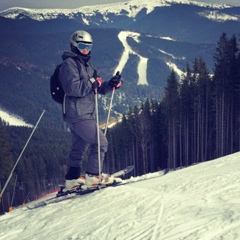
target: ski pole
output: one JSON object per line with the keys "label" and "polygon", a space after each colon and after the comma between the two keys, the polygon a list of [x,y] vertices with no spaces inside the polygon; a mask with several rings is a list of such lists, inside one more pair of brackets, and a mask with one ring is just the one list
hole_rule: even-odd
{"label": "ski pole", "polygon": [[110,116],[110,112],[112,107],[112,103],[115,90],[115,86],[112,91],[111,100],[110,98],[110,103],[108,111],[107,119],[105,127],[104,134],[106,136],[108,125],[109,120]]}
{"label": "ski pole", "polygon": [[15,169],[18,164],[19,160],[20,162],[21,157],[25,150],[30,140],[38,125],[42,117],[45,112],[45,111],[44,109],[38,120],[34,128],[27,141],[24,147],[17,160],[7,180],[0,194],[0,203],[2,199],[2,196],[12,176]]}
{"label": "ski pole", "polygon": [[[115,92],[116,87],[113,87],[112,92],[110,103],[108,113],[107,119],[105,127],[104,134],[106,136],[108,125],[109,120],[110,116],[110,114],[112,106],[113,97]],[[118,72],[117,70],[116,76],[120,76],[121,78],[120,74],[119,70]]]}
{"label": "ski pole", "polygon": [[98,96],[97,87],[95,90],[95,107],[96,115],[97,131],[97,138],[98,152],[98,156],[99,172],[99,186],[101,182],[101,165],[100,150],[100,136],[99,121],[98,105]]}

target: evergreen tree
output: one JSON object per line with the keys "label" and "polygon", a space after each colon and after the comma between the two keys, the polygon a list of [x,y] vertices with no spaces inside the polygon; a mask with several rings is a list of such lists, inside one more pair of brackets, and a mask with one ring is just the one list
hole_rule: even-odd
{"label": "evergreen tree", "polygon": [[195,103],[196,119],[196,130],[195,134],[196,144],[196,162],[203,161],[207,159],[211,156],[210,153],[209,144],[211,140],[211,105],[212,101],[211,94],[212,88],[211,79],[205,63],[202,58],[196,59],[195,60],[193,68],[193,74],[195,79],[196,87]]}
{"label": "evergreen tree", "polygon": [[192,78],[192,71],[190,68],[189,64],[187,64],[186,73],[182,78],[179,91],[180,93],[180,127],[180,139],[179,137],[180,143],[179,141],[180,149],[180,166],[187,166],[191,163],[192,159],[191,155],[192,143],[191,138],[192,140],[192,126],[194,107],[194,90]]}
{"label": "evergreen tree", "polygon": [[236,96],[237,78],[237,45],[235,35],[232,39],[228,40],[226,33],[223,33],[219,40],[214,58],[216,62],[215,65],[214,76],[213,80],[215,85],[215,104],[216,126],[216,157],[225,155],[230,153],[233,151],[234,141],[234,123],[237,117],[235,114],[236,104],[235,100],[239,98]]}
{"label": "evergreen tree", "polygon": [[5,180],[6,180],[10,173],[12,169],[14,164],[13,157],[11,151],[11,147],[10,142],[8,137],[4,126],[0,122],[0,137],[1,135],[0,142],[0,181],[4,179]]}
{"label": "evergreen tree", "polygon": [[141,168],[140,168],[142,173],[147,173],[149,170],[149,165],[147,151],[149,147],[149,145],[152,139],[152,134],[153,128],[151,118],[151,108],[149,100],[147,100],[143,106],[143,103],[139,109],[136,105],[134,111],[129,118],[129,125],[132,132],[135,135],[137,143],[138,143],[140,148],[141,148]]}
{"label": "evergreen tree", "polygon": [[180,101],[179,94],[179,85],[178,81],[176,77],[176,74],[173,70],[167,80],[167,85],[165,89],[165,95],[163,100],[163,104],[168,121],[168,167],[172,168],[176,168],[177,166],[178,154],[178,139],[179,135],[178,131],[179,115],[179,99]]}
{"label": "evergreen tree", "polygon": [[132,136],[128,125],[127,120],[125,115],[123,115],[122,121],[119,123],[114,127],[109,129],[107,136],[109,143],[108,150],[106,156],[106,160],[104,161],[106,169],[106,172],[114,172],[127,166],[128,165],[132,165],[134,160],[133,159],[130,152],[131,152],[132,146]]}
{"label": "evergreen tree", "polygon": [[168,152],[167,151],[167,132],[168,134],[167,127],[167,120],[166,116],[163,111],[162,103],[154,102],[152,102],[152,107],[153,111],[152,112],[153,132],[153,137],[151,145],[154,149],[154,151],[151,157],[153,159],[154,163],[154,169],[163,169],[167,167]]}

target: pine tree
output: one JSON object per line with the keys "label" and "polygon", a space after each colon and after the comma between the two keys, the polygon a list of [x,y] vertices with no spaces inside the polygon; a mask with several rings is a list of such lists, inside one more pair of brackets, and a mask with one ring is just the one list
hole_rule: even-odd
{"label": "pine tree", "polygon": [[192,123],[194,104],[194,94],[192,82],[192,72],[190,68],[189,64],[187,64],[186,73],[182,78],[181,81],[179,93],[180,95],[180,139],[180,166],[187,166],[191,163],[192,159],[190,150],[192,149],[191,143],[192,144],[191,138],[192,134],[191,135],[192,129]]}
{"label": "pine tree", "polygon": [[13,162],[13,157],[11,151],[11,147],[9,139],[4,127],[0,122],[0,137],[1,135],[0,142],[0,181],[7,178],[9,175],[12,169],[14,163]]}
{"label": "pine tree", "polygon": [[139,109],[136,105],[134,111],[130,116],[129,119],[129,126],[133,134],[135,135],[137,143],[140,146],[142,158],[141,159],[141,169],[142,173],[147,173],[149,170],[149,163],[147,151],[148,151],[149,145],[152,139],[152,134],[153,128],[151,118],[151,109],[150,102],[151,101],[147,100],[144,105],[143,103]]}
{"label": "pine tree", "polygon": [[208,145],[211,139],[211,102],[211,94],[212,88],[211,79],[205,63],[202,58],[196,59],[195,60],[193,68],[193,72],[195,80],[196,85],[197,93],[195,97],[196,107],[195,109],[196,113],[196,124],[197,122],[195,137],[196,135],[196,154],[197,154],[196,158],[196,162],[203,161],[210,157],[209,145]]}
{"label": "pine tree", "polygon": [[237,46],[236,39],[233,35],[232,39],[228,40],[226,33],[223,33],[219,40],[214,58],[216,62],[215,64],[214,77],[213,79],[215,86],[216,93],[215,98],[215,104],[216,126],[216,157],[225,155],[230,153],[233,151],[234,139],[234,122],[237,117],[235,113],[236,106],[235,99],[237,99],[235,90],[236,86],[237,74]]}
{"label": "pine tree", "polygon": [[152,104],[152,109],[153,109],[152,113],[153,131],[152,148],[153,146],[154,150],[152,157],[154,161],[154,169],[162,169],[167,168],[167,161],[168,157],[167,146],[167,132],[168,134],[167,127],[167,123],[166,116],[163,112],[163,110],[162,103],[154,102]]}
{"label": "pine tree", "polygon": [[165,89],[165,95],[163,100],[163,104],[166,114],[166,116],[168,120],[168,167],[172,168],[176,168],[177,166],[178,154],[178,141],[179,135],[178,131],[179,115],[179,99],[180,101],[179,94],[179,85],[178,81],[176,77],[176,74],[173,70],[167,80],[167,85]]}

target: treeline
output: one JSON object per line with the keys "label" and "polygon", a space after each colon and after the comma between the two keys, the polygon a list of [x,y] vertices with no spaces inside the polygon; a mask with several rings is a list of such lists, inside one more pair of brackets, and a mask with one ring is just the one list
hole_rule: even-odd
{"label": "treeline", "polygon": [[214,57],[215,62],[214,75],[210,74],[204,61],[201,57],[195,59],[191,67],[188,63],[184,74],[179,81],[174,70],[168,77],[163,100],[159,103],[151,100],[148,100],[140,106],[136,106],[130,110],[127,116],[123,116],[123,121],[114,128],[109,130],[108,137],[110,142],[107,156],[109,169],[122,165],[135,164],[135,174],[142,174],[167,167],[173,169],[209,160],[229,154],[240,150],[240,64],[239,45],[235,35],[230,38],[223,32],[217,45]]}
{"label": "treeline", "polygon": [[[65,168],[66,161],[68,157],[71,141],[70,132],[58,130],[56,129],[44,128],[42,123],[40,122],[39,126],[34,133],[23,153],[7,187],[0,202],[0,213],[8,211],[8,207],[21,205],[36,198],[45,193],[58,188],[59,183],[64,183]],[[27,142],[33,130],[32,128],[24,127],[7,126],[3,121],[0,121],[0,190],[1,192],[12,170],[14,165]]]}

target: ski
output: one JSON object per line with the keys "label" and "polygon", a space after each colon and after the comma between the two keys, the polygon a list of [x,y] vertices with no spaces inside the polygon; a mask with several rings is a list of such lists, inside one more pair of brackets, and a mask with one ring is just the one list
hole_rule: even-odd
{"label": "ski", "polygon": [[[95,191],[108,187],[112,186],[112,187],[120,185],[123,182],[119,181],[121,182],[115,182],[111,184],[105,185],[101,185],[94,187],[85,189],[81,188],[83,186],[81,186],[75,190],[71,191],[64,192],[63,189],[64,189],[64,185],[60,185],[60,189],[56,195],[50,198],[33,203],[29,203],[27,206],[28,209],[33,209],[48,205],[48,204],[52,203],[56,203],[61,201],[75,197],[78,195],[82,195],[94,192]],[[126,168],[112,174],[114,177],[118,177],[123,176],[128,173],[132,171],[134,168],[134,166],[133,165],[126,167]]]}
{"label": "ski", "polygon": [[130,166],[129,166],[124,169],[112,174],[114,177],[124,176],[126,174],[130,172],[134,169],[134,165]]}
{"label": "ski", "polygon": [[[83,189],[82,186],[73,191],[64,192],[61,190],[65,187],[61,185],[61,188],[57,195],[48,199],[39,201],[40,202],[28,203],[27,208],[31,210],[34,209],[48,205],[52,203],[56,203],[70,199],[72,199],[78,197],[82,197],[80,196],[85,195],[110,187],[116,187],[134,183],[145,180],[152,179],[152,178],[146,178],[144,174],[143,176],[120,181],[121,182],[115,182],[111,184],[105,185],[99,185],[95,187]],[[113,174],[115,178],[116,177],[122,176],[130,172],[134,169],[134,166],[128,166],[128,167]],[[160,170],[158,173],[154,178],[160,177],[166,175],[169,171],[168,167],[167,169]]]}

